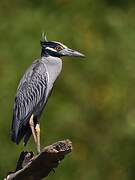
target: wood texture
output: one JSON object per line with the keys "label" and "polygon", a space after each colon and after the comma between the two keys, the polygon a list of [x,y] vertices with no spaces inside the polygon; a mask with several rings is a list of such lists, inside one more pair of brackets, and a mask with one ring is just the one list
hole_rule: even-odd
{"label": "wood texture", "polygon": [[59,164],[62,159],[64,159],[65,155],[66,155],[72,151],[72,144],[70,140],[62,140],[64,141],[59,141],[42,149],[41,153],[37,155],[34,156],[33,152],[21,152],[19,159],[17,163],[16,171],[9,174],[8,175],[5,179],[6,180],[40,180],[44,177],[47,177],[52,170],[53,172],[55,167],[56,168]]}

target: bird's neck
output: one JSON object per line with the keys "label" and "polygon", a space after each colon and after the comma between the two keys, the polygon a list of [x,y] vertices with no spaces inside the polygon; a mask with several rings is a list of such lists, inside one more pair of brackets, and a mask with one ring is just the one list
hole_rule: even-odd
{"label": "bird's neck", "polygon": [[50,76],[50,81],[54,82],[60,73],[62,68],[62,60],[60,58],[56,57],[49,56],[47,57],[42,57],[41,60],[44,65],[45,63],[45,65]]}
{"label": "bird's neck", "polygon": [[46,52],[43,48],[41,52],[41,57],[48,57],[49,56],[48,52]]}
{"label": "bird's neck", "polygon": [[53,65],[62,64],[62,60],[58,57],[54,57],[49,55],[50,56],[45,57],[47,56],[43,56],[41,57],[41,61],[42,61],[47,64]]}

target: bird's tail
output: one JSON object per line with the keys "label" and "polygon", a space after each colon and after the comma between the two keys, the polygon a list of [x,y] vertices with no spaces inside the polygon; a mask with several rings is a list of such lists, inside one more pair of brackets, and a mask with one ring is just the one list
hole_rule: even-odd
{"label": "bird's tail", "polygon": [[13,116],[13,117],[11,129],[11,140],[17,144],[18,144],[17,141],[18,132],[19,128],[19,124],[15,117],[14,113]]}
{"label": "bird's tail", "polygon": [[22,139],[25,135],[27,131],[26,126],[24,126],[20,129],[22,130],[19,130],[17,134],[16,133],[13,129],[11,132],[11,140],[17,144],[19,144]]}

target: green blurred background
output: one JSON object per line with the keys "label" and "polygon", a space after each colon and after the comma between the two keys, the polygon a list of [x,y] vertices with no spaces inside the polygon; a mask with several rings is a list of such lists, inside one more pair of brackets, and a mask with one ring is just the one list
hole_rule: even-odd
{"label": "green blurred background", "polygon": [[60,41],[71,48],[78,50],[86,55],[85,60],[73,58],[65,58],[63,64],[63,70],[55,85],[52,96],[49,100],[41,119],[41,137],[42,145],[47,145],[59,140],[69,138],[73,143],[74,150],[60,165],[55,174],[51,173],[48,180],[127,180],[135,180],[135,0],[57,0],[41,1],[35,0],[31,1],[21,0],[0,0],[0,178],[2,180],[7,172],[14,169],[20,151],[25,150],[31,150],[35,151],[35,146],[32,138],[27,147],[23,147],[22,142],[18,147],[10,141],[10,128],[12,117],[12,113],[14,98],[19,80],[24,72],[34,59],[40,56],[40,43],[39,43],[41,32],[45,31],[49,40],[55,40]]}

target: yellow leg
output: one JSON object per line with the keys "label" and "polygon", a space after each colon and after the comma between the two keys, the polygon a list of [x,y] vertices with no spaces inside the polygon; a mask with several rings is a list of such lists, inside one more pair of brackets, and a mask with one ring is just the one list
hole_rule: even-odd
{"label": "yellow leg", "polygon": [[32,133],[34,138],[35,144],[37,144],[37,139],[35,129],[34,127],[33,114],[32,115],[29,122]]}
{"label": "yellow leg", "polygon": [[40,149],[41,151],[40,146],[40,127],[39,123],[37,123],[35,128],[37,141],[36,146],[37,144],[37,149],[38,153],[40,153]]}

